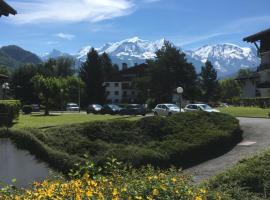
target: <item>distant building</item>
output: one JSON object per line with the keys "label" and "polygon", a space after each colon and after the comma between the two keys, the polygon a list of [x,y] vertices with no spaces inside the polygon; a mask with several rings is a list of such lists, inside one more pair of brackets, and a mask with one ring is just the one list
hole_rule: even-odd
{"label": "distant building", "polygon": [[7,16],[10,14],[14,15],[17,14],[17,11],[14,9],[3,0],[0,0],[0,18],[2,15]]}
{"label": "distant building", "polygon": [[244,41],[254,43],[258,51],[258,54],[261,58],[261,63],[259,67],[258,65],[257,72],[255,73],[249,77],[240,77],[237,79],[239,82],[242,88],[242,97],[244,98],[259,97],[270,97],[270,29],[269,29],[262,31],[253,35],[244,38]]}
{"label": "distant building", "polygon": [[7,83],[8,78],[9,77],[1,74],[0,75],[0,99],[4,98],[3,97],[3,91],[2,86],[6,81]]}
{"label": "distant building", "polygon": [[137,78],[143,76],[148,65],[144,64],[140,64],[142,65],[137,65],[133,67],[129,68],[124,67],[116,77],[112,77],[104,82],[105,87],[106,85],[107,102],[110,103],[135,103],[137,102],[138,92],[134,86],[133,81]]}

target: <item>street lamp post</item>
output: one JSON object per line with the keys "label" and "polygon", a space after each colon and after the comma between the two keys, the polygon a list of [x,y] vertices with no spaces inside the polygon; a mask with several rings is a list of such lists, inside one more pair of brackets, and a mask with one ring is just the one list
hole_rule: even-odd
{"label": "street lamp post", "polygon": [[178,87],[176,90],[178,95],[179,95],[179,101],[180,113],[182,110],[182,104],[181,106],[182,102],[182,94],[184,91],[182,87]]}
{"label": "street lamp post", "polygon": [[63,93],[64,91],[61,87],[60,91],[61,97],[61,112],[63,112]]}
{"label": "street lamp post", "polygon": [[6,82],[6,84],[5,82],[2,86],[3,92],[3,100],[5,100],[6,95],[6,91],[10,89],[9,85],[10,84]]}

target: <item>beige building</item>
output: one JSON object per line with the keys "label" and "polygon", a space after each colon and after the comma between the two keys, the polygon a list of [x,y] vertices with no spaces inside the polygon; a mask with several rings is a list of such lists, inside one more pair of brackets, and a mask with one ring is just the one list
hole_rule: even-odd
{"label": "beige building", "polygon": [[252,76],[246,77],[239,77],[237,80],[239,81],[242,88],[242,96],[243,98],[264,97],[270,97],[270,29],[269,29],[262,31],[253,35],[244,38],[244,41],[252,43],[254,43],[258,51],[258,54],[261,58],[261,63],[259,67],[258,65],[257,71]]}

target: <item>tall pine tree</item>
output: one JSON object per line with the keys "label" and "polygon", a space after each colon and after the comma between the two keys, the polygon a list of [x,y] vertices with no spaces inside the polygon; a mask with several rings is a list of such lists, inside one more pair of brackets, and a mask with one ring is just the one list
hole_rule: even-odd
{"label": "tall pine tree", "polygon": [[111,60],[108,54],[106,53],[104,53],[100,56],[101,64],[103,71],[104,80],[108,80],[109,79],[117,74],[119,70],[117,66],[116,68],[115,65],[113,65]]}
{"label": "tall pine tree", "polygon": [[219,86],[217,78],[217,72],[210,61],[208,61],[204,64],[206,65],[202,67],[201,72],[201,87],[204,101],[208,102],[210,101],[214,101],[218,100],[219,96]]}
{"label": "tall pine tree", "polygon": [[187,62],[186,57],[185,59],[185,54],[175,47],[170,43],[166,41],[162,49],[156,52],[156,59],[148,61],[149,67],[149,88],[151,91],[151,95],[157,103],[162,102],[171,102],[172,98],[172,94],[173,94],[176,88],[180,86],[184,88],[184,97],[189,99],[193,99],[196,94],[196,83],[197,77],[195,69],[193,65]]}
{"label": "tall pine tree", "polygon": [[81,80],[85,83],[86,89],[87,98],[85,104],[92,103],[104,103],[106,99],[105,91],[105,87],[103,85],[104,78],[103,74],[102,63],[97,51],[93,48],[92,48],[87,55],[87,59],[86,60],[82,65],[79,73]]}

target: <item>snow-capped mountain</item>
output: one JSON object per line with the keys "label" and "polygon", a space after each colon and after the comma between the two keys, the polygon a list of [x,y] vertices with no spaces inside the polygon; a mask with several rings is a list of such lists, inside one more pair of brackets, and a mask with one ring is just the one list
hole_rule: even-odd
{"label": "snow-capped mountain", "polygon": [[[187,60],[193,64],[198,72],[199,72],[202,66],[206,61],[206,60],[210,60],[218,72],[219,77],[222,77],[236,73],[240,68],[254,68],[260,64],[260,60],[257,56],[256,48],[242,47],[232,44],[217,44],[215,45],[206,45],[202,47],[195,50],[183,50],[186,55]],[[137,64],[144,63],[148,59],[155,59],[155,52],[163,47],[165,39],[161,39],[156,41],[143,40],[137,37],[132,38],[113,43],[108,43],[99,48],[95,48],[100,54],[104,52],[108,53],[111,57],[112,61],[120,66],[124,62],[128,64],[128,66],[133,66],[136,62]],[[75,59],[78,67],[80,63],[85,61],[87,54],[92,47],[93,46],[87,46],[82,48],[79,52],[73,55]],[[65,55],[69,55],[56,50],[54,50],[46,57],[57,57]]]}
{"label": "snow-capped mountain", "polygon": [[47,60],[51,58],[67,57],[74,57],[67,53],[64,53],[56,49],[53,49],[52,51],[48,53],[44,53],[44,54],[40,56],[42,60],[46,61]]}
{"label": "snow-capped mountain", "polygon": [[[195,65],[197,69],[201,67],[197,65],[201,63],[201,64],[205,63],[207,60],[211,61],[214,66],[220,75],[225,75],[232,74],[236,72],[242,68],[254,68],[259,65],[260,61],[259,57],[257,56],[257,52],[255,48],[244,47],[240,47],[236,45],[232,44],[218,44],[214,45],[206,45],[196,50],[192,51],[185,51],[188,59]],[[195,64],[193,60],[201,62]]]}
{"label": "snow-capped mountain", "polygon": [[[153,42],[151,41],[139,39],[138,37],[134,37],[134,38],[127,39],[119,42],[113,43],[108,43],[99,48],[95,49],[100,53],[106,52],[107,53],[111,56],[112,61],[115,63],[120,64],[124,62],[128,64],[130,66],[134,65],[136,63],[140,64],[145,62],[145,60],[149,59],[153,59],[155,56],[155,52],[159,49],[161,49],[164,44],[165,39],[158,40]],[[85,61],[87,53],[91,48],[91,46],[88,46],[83,48],[77,53],[76,58],[83,62]]]}

